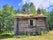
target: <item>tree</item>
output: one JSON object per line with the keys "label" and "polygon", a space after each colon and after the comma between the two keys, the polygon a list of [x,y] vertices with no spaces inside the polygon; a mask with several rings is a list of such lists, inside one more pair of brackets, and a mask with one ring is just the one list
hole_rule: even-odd
{"label": "tree", "polygon": [[49,15],[47,11],[45,11],[47,10],[42,8],[41,10],[43,14],[43,15],[48,16]]}
{"label": "tree", "polygon": [[26,4],[24,4],[22,8],[22,12],[27,13],[28,13],[29,6],[26,2]]}
{"label": "tree", "polygon": [[4,4],[2,11],[3,9],[3,16],[1,16],[2,18],[2,23],[3,29],[1,30],[5,31],[10,32],[13,25],[13,23],[14,11],[13,7],[10,7],[7,3],[5,6]]}
{"label": "tree", "polygon": [[21,11],[19,7],[18,10],[17,9],[16,13],[21,13]]}
{"label": "tree", "polygon": [[36,14],[36,10],[34,4],[31,2],[29,7],[30,11],[28,12],[35,14]]}
{"label": "tree", "polygon": [[31,1],[30,5],[27,3],[23,5],[22,12],[27,13],[31,13],[36,14],[36,10],[35,7]]}
{"label": "tree", "polygon": [[48,25],[50,30],[53,30],[53,10],[49,12],[46,11],[46,9],[42,9],[42,13],[46,16],[47,16]]}
{"label": "tree", "polygon": [[49,17],[48,22],[50,31],[51,30],[53,30],[53,10],[49,12]]}
{"label": "tree", "polygon": [[4,22],[3,17],[3,10],[0,10],[0,33],[2,33],[4,28],[4,27],[3,24],[4,26],[3,20]]}

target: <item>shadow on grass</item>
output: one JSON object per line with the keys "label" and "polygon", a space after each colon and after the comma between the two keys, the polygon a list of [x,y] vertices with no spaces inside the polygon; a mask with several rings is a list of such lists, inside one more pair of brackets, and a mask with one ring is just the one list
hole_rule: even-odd
{"label": "shadow on grass", "polygon": [[35,34],[31,35],[33,34],[27,35],[18,35],[6,34],[0,35],[0,39],[12,38],[16,37],[17,38],[24,38],[28,36],[41,36],[41,33],[37,34],[39,33]]}
{"label": "shadow on grass", "polygon": [[0,39],[11,38],[15,35],[5,34],[4,35],[0,35]]}

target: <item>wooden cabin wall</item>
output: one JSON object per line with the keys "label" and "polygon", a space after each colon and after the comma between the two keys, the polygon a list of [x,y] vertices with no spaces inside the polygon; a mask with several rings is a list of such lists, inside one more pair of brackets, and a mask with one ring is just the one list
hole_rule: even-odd
{"label": "wooden cabin wall", "polygon": [[20,19],[22,20],[19,20],[19,25],[18,23],[19,27],[19,32],[23,32],[27,31],[28,25],[28,21],[24,19],[25,20]]}
{"label": "wooden cabin wall", "polygon": [[[32,20],[36,23],[35,19],[29,19],[25,20],[24,18],[24,20],[22,19],[20,20],[19,21],[19,25],[18,23],[19,27],[19,32],[31,32],[36,31],[36,28],[35,27],[31,28],[30,25],[30,20]],[[35,23],[34,25],[36,25]]]}
{"label": "wooden cabin wall", "polygon": [[14,19],[14,25],[15,23],[14,27],[14,31],[16,35],[17,33],[18,29],[17,31],[18,27],[17,29],[18,25],[17,26],[18,22],[17,19]]}
{"label": "wooden cabin wall", "polygon": [[37,31],[44,31],[46,28],[46,26],[44,18],[43,19],[41,18],[37,20],[36,21],[37,27]]}
{"label": "wooden cabin wall", "polygon": [[[33,19],[19,19],[15,20],[15,30],[16,32],[14,33],[23,32],[31,32],[40,31],[44,31],[46,28],[46,23],[45,25],[46,20],[44,18],[40,18],[36,19],[37,18]],[[33,20],[34,22],[34,24],[35,26],[31,28],[30,26],[30,22],[28,21]]]}

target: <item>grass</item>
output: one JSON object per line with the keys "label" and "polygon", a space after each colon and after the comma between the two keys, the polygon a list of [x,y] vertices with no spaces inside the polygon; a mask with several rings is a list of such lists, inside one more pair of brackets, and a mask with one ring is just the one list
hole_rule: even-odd
{"label": "grass", "polygon": [[35,36],[15,36],[17,37],[13,36],[15,37],[11,36],[5,36],[7,37],[3,36],[0,36],[0,40],[53,40],[53,31],[49,31],[51,32],[48,32],[48,34],[44,34]]}

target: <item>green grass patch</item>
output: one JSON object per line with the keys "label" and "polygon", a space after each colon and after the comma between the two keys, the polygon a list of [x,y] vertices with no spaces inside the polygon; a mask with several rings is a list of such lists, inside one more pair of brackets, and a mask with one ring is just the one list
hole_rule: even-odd
{"label": "green grass patch", "polygon": [[20,36],[22,35],[14,36],[10,35],[6,34],[7,35],[0,36],[0,39],[5,40],[53,40],[53,31],[51,31],[46,34],[34,36],[29,36],[31,35],[28,36],[24,35]]}

